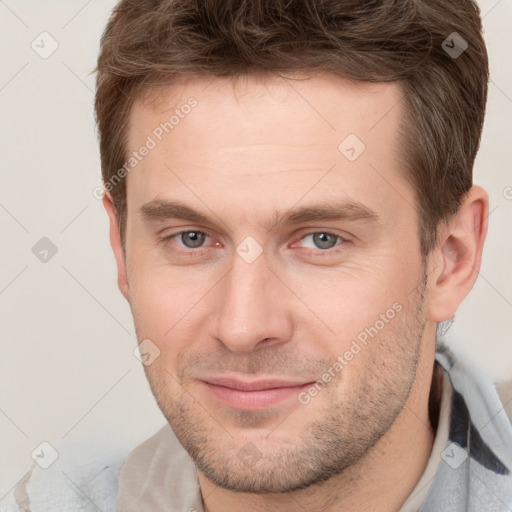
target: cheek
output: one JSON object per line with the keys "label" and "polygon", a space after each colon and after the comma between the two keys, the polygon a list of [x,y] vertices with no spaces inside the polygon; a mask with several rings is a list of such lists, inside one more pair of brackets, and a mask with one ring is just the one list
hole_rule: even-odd
{"label": "cheek", "polygon": [[148,338],[159,350],[158,364],[147,368],[153,374],[162,373],[159,378],[167,380],[170,376],[165,374],[163,367],[172,374],[177,365],[177,360],[190,346],[193,340],[201,339],[200,330],[203,322],[199,316],[205,308],[200,299],[204,296],[209,287],[202,286],[190,278],[184,270],[178,271],[166,265],[152,263],[149,258],[133,258],[130,273],[130,305],[139,342]]}
{"label": "cheek", "polygon": [[147,377],[156,385],[160,385],[166,388],[173,387],[175,381],[172,376],[176,374],[176,369],[180,355],[185,351],[190,344],[190,340],[193,336],[192,332],[184,333],[180,320],[183,315],[170,303],[165,302],[166,297],[161,297],[149,288],[139,291],[136,297],[130,304],[141,353],[149,352],[152,359],[151,363],[144,366]]}
{"label": "cheek", "polygon": [[[290,262],[271,264],[280,279],[275,278],[276,293],[259,299],[273,302],[276,309],[287,308],[283,313],[293,316],[296,329],[305,332],[328,352],[336,352],[336,356],[347,350],[352,340],[379,321],[382,314],[388,317],[395,312],[394,303],[404,307],[407,296],[414,288],[421,273],[412,251],[391,241],[377,251],[359,251],[342,259],[339,266],[326,267]],[[219,265],[203,266],[172,266],[143,244],[139,244],[129,252],[128,267],[130,290],[130,304],[140,339],[149,338],[157,344],[162,352],[177,353],[207,334],[201,331],[206,322],[219,312],[226,296],[221,279],[228,269]]]}
{"label": "cheek", "polygon": [[132,281],[130,289],[130,303],[135,323],[143,336],[148,337],[150,333],[157,338],[160,338],[174,325],[175,321],[173,314],[172,302],[170,298],[171,294],[162,294],[160,289],[152,281],[142,279],[137,281]]}
{"label": "cheek", "polygon": [[297,302],[302,312],[301,316],[307,316],[313,319],[310,325],[316,329],[320,327],[326,336],[334,336],[345,340],[364,328],[375,323],[380,314],[385,314],[397,301],[402,303],[406,296],[407,286],[404,282],[403,271],[400,276],[394,275],[395,270],[390,263],[391,257],[368,259],[360,264],[348,262],[338,269],[312,268],[307,272],[289,272],[285,279],[299,299],[303,301],[307,308]]}
{"label": "cheek", "polygon": [[385,268],[380,267],[373,272],[357,273],[357,278],[347,275],[342,278],[333,279],[330,286],[326,288],[310,283],[314,292],[308,296],[308,305],[330,330],[322,326],[323,336],[319,336],[316,327],[321,324],[316,320],[307,328],[313,337],[311,330],[315,325],[316,340],[324,344],[323,350],[328,352],[334,360],[341,355],[344,364],[349,364],[353,371],[363,368],[370,357],[384,357],[385,352],[396,343],[406,329],[410,320],[407,316],[409,311],[413,306],[410,302],[421,272],[412,265],[408,269],[391,265]]}
{"label": "cheek", "polygon": [[149,330],[154,333],[158,333],[158,337],[164,335],[176,322],[182,300],[183,288],[180,289],[181,284],[174,279],[170,268],[155,260],[153,251],[139,243],[136,247],[130,248],[128,252],[127,265],[128,279],[130,291],[130,304],[136,325],[144,331]]}

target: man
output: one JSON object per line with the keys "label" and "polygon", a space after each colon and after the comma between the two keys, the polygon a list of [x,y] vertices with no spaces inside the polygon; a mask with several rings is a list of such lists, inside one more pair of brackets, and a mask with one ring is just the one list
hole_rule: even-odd
{"label": "man", "polygon": [[83,508],[129,511],[381,511],[503,511],[512,509],[512,427],[492,383],[443,345],[438,327],[451,320],[478,277],[489,212],[487,192],[472,183],[472,169],[480,138],[487,94],[488,65],[478,9],[471,0],[441,1],[384,0],[376,2],[139,1],[118,3],[103,36],[98,66],[96,106],[105,193],[103,200],[110,222],[110,240],[117,263],[119,288],[130,304],[148,382],[168,425],[126,457],[81,482]]}

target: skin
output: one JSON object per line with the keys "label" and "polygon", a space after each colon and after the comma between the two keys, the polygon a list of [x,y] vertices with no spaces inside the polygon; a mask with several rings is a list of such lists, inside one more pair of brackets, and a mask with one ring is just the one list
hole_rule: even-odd
{"label": "skin", "polygon": [[[440,226],[439,244],[424,262],[421,258],[414,193],[400,164],[399,127],[403,104],[398,84],[360,84],[327,74],[297,81],[269,75],[244,77],[235,86],[229,78],[190,78],[160,89],[153,99],[135,101],[130,118],[129,151],[139,148],[156,127],[193,95],[199,103],[127,176],[127,219],[125,252],[121,243],[115,208],[109,193],[102,199],[110,220],[110,238],[117,264],[119,288],[131,306],[139,342],[150,338],[161,354],[144,369],[158,404],[180,441],[195,461],[206,512],[245,510],[396,511],[406,501],[426,466],[435,434],[429,421],[428,402],[433,375],[436,324],[451,318],[472,287],[477,276],[487,227],[488,197],[484,189],[474,185],[454,219]],[[213,375],[232,376],[251,381],[263,378],[292,379],[314,384],[344,354],[362,331],[375,324],[396,303],[402,308],[378,332],[306,405],[295,396],[259,410],[247,410],[220,402],[203,381]],[[378,215],[378,220],[305,220],[298,225],[280,224],[268,229],[276,213],[299,207],[347,200],[360,202]],[[156,220],[143,217],[141,207],[156,199],[178,200],[210,217],[208,223],[169,218]],[[350,162],[337,147],[352,132],[367,146],[357,159]],[[261,246],[262,253],[249,264],[235,249],[250,235]],[[197,231],[207,234],[197,242]]]}

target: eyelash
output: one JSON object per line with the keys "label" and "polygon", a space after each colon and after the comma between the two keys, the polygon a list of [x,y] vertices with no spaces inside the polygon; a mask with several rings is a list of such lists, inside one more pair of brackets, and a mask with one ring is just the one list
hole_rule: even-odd
{"label": "eyelash", "polygon": [[[351,241],[335,233],[321,230],[311,231],[303,234],[298,240],[303,240],[305,237],[319,233],[328,235],[336,238],[339,243],[333,247],[328,249],[308,249],[314,252],[312,253],[321,257],[340,253],[346,249],[351,243]],[[193,232],[196,233],[203,234],[210,238],[213,238],[207,231],[201,230],[188,229],[165,236],[160,239],[162,243],[167,244],[173,239],[185,233]],[[191,248],[187,249],[171,249],[176,253],[186,255],[201,255],[208,247],[199,247],[195,249]]]}

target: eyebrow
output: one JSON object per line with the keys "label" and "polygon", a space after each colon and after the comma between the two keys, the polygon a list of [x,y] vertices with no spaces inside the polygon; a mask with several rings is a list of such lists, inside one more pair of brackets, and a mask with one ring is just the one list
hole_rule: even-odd
{"label": "eyebrow", "polygon": [[[279,226],[294,225],[314,221],[366,221],[372,223],[379,223],[380,219],[379,214],[362,203],[352,200],[345,200],[334,202],[325,202],[302,207],[296,207],[284,212],[275,212],[270,221],[265,225],[270,232]],[[182,220],[194,223],[211,225],[215,223],[213,218],[188,206],[180,201],[172,201],[161,199],[154,199],[140,207],[140,213],[143,219],[148,222],[161,222],[171,220]]]}

